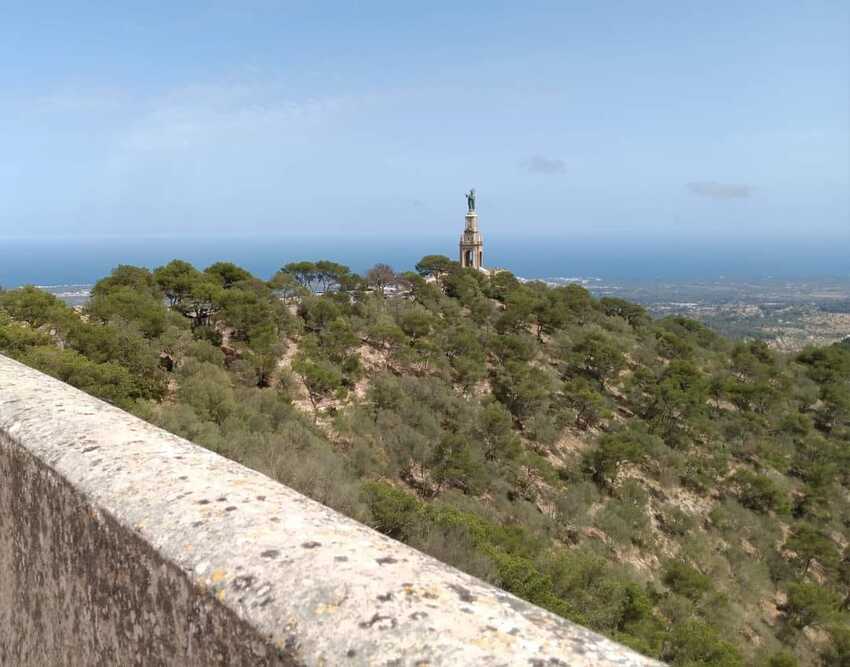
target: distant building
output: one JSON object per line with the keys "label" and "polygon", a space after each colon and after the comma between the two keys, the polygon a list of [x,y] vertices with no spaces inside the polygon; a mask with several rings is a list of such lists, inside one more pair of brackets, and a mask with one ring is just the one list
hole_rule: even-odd
{"label": "distant building", "polygon": [[468,211],[465,217],[465,228],[460,238],[459,249],[459,260],[462,267],[485,271],[483,263],[483,239],[478,227],[478,218],[475,208],[475,192],[473,188],[467,195]]}

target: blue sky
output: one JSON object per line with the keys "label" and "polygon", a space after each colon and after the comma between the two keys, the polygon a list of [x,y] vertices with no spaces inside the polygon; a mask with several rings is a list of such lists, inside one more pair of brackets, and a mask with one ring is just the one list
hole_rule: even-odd
{"label": "blue sky", "polygon": [[573,238],[757,239],[771,237],[850,241],[850,90],[850,5],[843,1],[697,2],[260,2],[224,0],[206,3],[22,3],[4,9],[0,34],[0,236],[111,235],[456,235],[464,214],[466,188],[477,187],[482,226],[488,234]]}

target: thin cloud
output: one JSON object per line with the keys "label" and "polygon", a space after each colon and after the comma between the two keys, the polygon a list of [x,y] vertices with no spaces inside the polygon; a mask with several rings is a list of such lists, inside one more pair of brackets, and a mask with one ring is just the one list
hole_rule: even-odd
{"label": "thin cloud", "polygon": [[566,172],[566,164],[563,160],[555,158],[549,158],[539,155],[534,155],[522,162],[523,167],[530,173],[551,175],[556,174],[562,174]]}
{"label": "thin cloud", "polygon": [[195,148],[222,144],[228,142],[239,144],[253,139],[265,142],[303,136],[306,131],[324,122],[349,100],[342,98],[318,98],[294,99],[289,97],[282,85],[276,83],[262,84],[244,84],[237,82],[227,82],[219,84],[189,85],[151,100],[145,113],[136,119],[125,135],[123,143],[125,148],[141,153]]}
{"label": "thin cloud", "polygon": [[687,188],[692,194],[713,199],[733,199],[746,198],[750,197],[754,190],[752,186],[744,184],[727,184],[715,182],[692,182],[687,184]]}

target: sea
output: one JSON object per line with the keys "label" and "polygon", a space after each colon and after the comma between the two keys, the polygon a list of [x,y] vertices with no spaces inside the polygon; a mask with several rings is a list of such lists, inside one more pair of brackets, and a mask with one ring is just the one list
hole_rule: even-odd
{"label": "sea", "polygon": [[[411,270],[424,254],[456,255],[454,238],[403,235],[393,236],[349,236],[181,237],[100,237],[0,238],[0,287],[9,288],[30,284],[49,288],[70,302],[84,300],[90,286],[121,263],[154,268],[178,257],[202,268],[218,261],[232,261],[264,279],[272,276],[280,267],[292,261],[328,259],[346,264],[358,273],[377,263],[385,263],[400,271]],[[575,279],[582,282],[681,282],[701,280],[784,280],[850,279],[850,246],[846,242],[761,240],[744,242],[725,240],[695,240],[689,243],[676,240],[605,237],[578,239],[531,236],[493,236],[485,241],[485,265],[507,269],[527,279]]]}

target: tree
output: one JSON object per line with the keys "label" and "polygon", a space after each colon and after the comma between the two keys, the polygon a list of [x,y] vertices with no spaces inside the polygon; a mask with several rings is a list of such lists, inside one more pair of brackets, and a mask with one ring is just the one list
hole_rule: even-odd
{"label": "tree", "polygon": [[404,310],[399,314],[398,323],[404,333],[414,341],[417,341],[430,335],[434,325],[434,317],[425,309],[417,305]]}
{"label": "tree", "polygon": [[601,332],[590,332],[582,337],[572,348],[567,355],[566,360],[569,367],[573,368],[603,384],[625,366],[625,358],[621,348],[613,339]]}
{"label": "tree", "polygon": [[850,374],[850,345],[837,344],[831,346],[818,348],[810,347],[803,350],[797,357],[797,361],[805,366],[809,377],[819,384],[826,384],[845,381]]}
{"label": "tree", "polygon": [[782,608],[786,615],[786,620],[792,628],[799,630],[815,625],[820,625],[830,620],[839,607],[839,600],[837,595],[819,585],[812,583],[790,583],[787,593],[787,601]]}
{"label": "tree", "polygon": [[363,486],[363,495],[372,516],[372,524],[375,529],[397,540],[405,540],[411,537],[420,508],[420,502],[413,496],[382,482],[366,482]]}
{"label": "tree", "polygon": [[458,263],[451,260],[447,257],[443,255],[427,255],[420,260],[415,266],[416,271],[422,276],[432,276],[439,281],[444,275],[458,267]]}
{"label": "tree", "polygon": [[822,404],[816,413],[816,423],[818,427],[827,432],[831,432],[847,424],[850,420],[850,387],[846,380],[842,382],[830,382],[822,385],[820,395]]}
{"label": "tree", "polygon": [[619,317],[625,320],[634,328],[638,328],[650,321],[650,317],[644,308],[638,305],[619,298],[611,297],[603,297],[599,302],[599,306],[603,313],[610,317]]}
{"label": "tree", "polygon": [[497,310],[497,305],[489,298],[481,294],[477,294],[468,305],[471,317],[474,322],[486,330],[489,330]]}
{"label": "tree", "polygon": [[216,262],[204,270],[204,273],[215,277],[224,288],[228,289],[237,283],[251,279],[252,275],[246,270],[231,262]]}
{"label": "tree", "polygon": [[658,446],[658,440],[647,433],[635,428],[631,428],[603,435],[596,446],[584,456],[583,467],[597,484],[603,487],[610,488],[615,484],[620,470],[623,465],[630,463],[642,463]]}
{"label": "tree", "polygon": [[836,480],[839,474],[839,467],[842,461],[842,449],[831,439],[819,433],[814,433],[799,439],[792,459],[790,473],[804,480],[815,489],[828,489]]}
{"label": "tree", "polygon": [[656,331],[656,349],[659,355],[667,359],[674,360],[686,360],[691,358],[694,352],[693,347],[688,340],[673,332],[669,331]]}
{"label": "tree", "polygon": [[356,334],[350,321],[343,317],[337,317],[319,332],[318,337],[321,349],[327,357],[336,363],[342,363],[351,351],[362,342]]}
{"label": "tree", "polygon": [[285,303],[289,303],[297,295],[306,289],[296,279],[292,274],[285,272],[281,270],[276,273],[268,283],[270,288],[275,291],[280,293]]}
{"label": "tree", "polygon": [[456,383],[465,389],[469,389],[485,375],[485,353],[478,336],[474,330],[467,326],[457,326],[446,331],[442,347],[453,369]]}
{"label": "tree", "polygon": [[576,415],[575,420],[575,427],[585,430],[593,427],[610,414],[606,399],[587,379],[579,377],[571,379],[564,384],[562,391],[565,405],[574,410]]}
{"label": "tree", "polygon": [[327,293],[339,288],[346,283],[352,276],[349,267],[327,260],[321,260],[315,263],[315,279],[320,283],[323,293]]}
{"label": "tree", "polygon": [[563,301],[570,313],[570,317],[580,324],[584,324],[593,311],[594,307],[593,299],[588,290],[574,282],[561,287],[555,288],[556,292]]}
{"label": "tree", "polygon": [[754,380],[766,377],[774,371],[776,362],[774,355],[764,341],[738,342],[733,349],[731,356],[731,368],[741,380],[747,379]]}
{"label": "tree", "polygon": [[152,273],[146,268],[127,265],[120,265],[112,270],[110,276],[100,279],[91,290],[91,297],[95,298],[106,294],[117,288],[130,288],[135,291],[160,300],[163,296]]}
{"label": "tree", "polygon": [[385,365],[389,367],[389,358],[400,346],[404,344],[405,338],[403,330],[390,318],[386,316],[382,316],[368,328],[367,334],[369,342],[381,352],[384,357]]}
{"label": "tree", "polygon": [[518,361],[527,362],[532,360],[537,352],[537,348],[533,338],[529,335],[515,334],[502,334],[491,337],[489,347],[491,353],[496,356],[500,363],[504,364],[509,361]]}
{"label": "tree", "polygon": [[492,401],[485,404],[479,414],[477,431],[483,445],[485,459],[492,461],[511,459],[517,456],[520,450],[520,444],[518,436],[513,432],[511,414],[497,401]]}
{"label": "tree", "polygon": [[490,275],[489,285],[485,288],[488,296],[503,302],[508,293],[518,288],[521,284],[517,278],[510,271],[498,271]]}
{"label": "tree", "polygon": [[559,299],[557,293],[547,290],[533,307],[533,316],[536,328],[537,339],[542,340],[543,334],[551,335],[557,330],[563,327],[568,320],[570,312],[565,302],[561,299]]}
{"label": "tree", "polygon": [[810,524],[803,523],[794,530],[785,543],[785,548],[795,553],[797,562],[800,567],[800,572],[803,577],[807,574],[812,562],[817,560],[825,569],[830,570],[836,567],[839,561],[839,554],[834,541],[821,530]]}
{"label": "tree", "polygon": [[159,267],[154,271],[153,276],[157,284],[169,300],[169,306],[174,307],[181,304],[184,298],[188,296],[198,279],[199,273],[192,265],[187,262],[175,259],[164,266]]}
{"label": "tree", "polygon": [[312,286],[317,277],[317,268],[315,262],[303,261],[286,264],[280,272],[291,275],[304,289],[312,290]]}
{"label": "tree", "polygon": [[650,402],[644,413],[645,418],[651,422],[655,431],[663,435],[672,446],[684,446],[685,441],[684,436],[688,435],[698,421],[705,413],[708,394],[708,384],[699,369],[690,362],[674,360],[662,372],[656,383],[647,387],[650,398]]}
{"label": "tree", "polygon": [[5,320],[0,312],[0,352],[14,357],[18,357],[30,348],[38,346],[45,346],[51,344],[51,339],[49,335],[18,323]]}
{"label": "tree", "polygon": [[478,466],[468,441],[461,435],[454,433],[448,433],[443,436],[434,451],[434,457],[431,463],[438,489],[446,485],[455,487],[467,493],[471,492],[475,485],[475,477],[479,470]]}
{"label": "tree", "polygon": [[200,417],[220,425],[236,410],[236,401],[231,378],[225,370],[213,364],[206,362],[188,364],[181,368],[178,379],[178,385],[177,396],[181,403],[191,406]]}
{"label": "tree", "polygon": [[690,348],[696,346],[708,349],[715,347],[719,340],[718,335],[701,323],[683,316],[670,316],[662,319],[659,323],[662,329],[673,334]]}
{"label": "tree", "polygon": [[321,360],[313,360],[301,355],[292,363],[292,370],[301,378],[314,411],[314,420],[318,419],[318,411],[321,401],[332,396],[342,388],[342,374],[338,368],[329,362]]}
{"label": "tree", "polygon": [[717,631],[705,623],[693,619],[675,624],[671,633],[670,640],[661,657],[675,667],[741,667],[745,664],[741,656],[732,644],[722,639]]}
{"label": "tree", "polygon": [[20,357],[21,361],[80,389],[85,392],[117,405],[126,407],[133,396],[133,380],[128,370],[115,362],[97,363],[90,360],[78,352],[68,349],[63,350],[53,347],[33,347]]}
{"label": "tree", "polygon": [[758,512],[787,512],[789,508],[788,499],[779,487],[768,477],[744,469],[739,471],[733,476],[732,481],[736,485],[738,498],[743,506]]}
{"label": "tree", "polygon": [[49,323],[55,322],[68,315],[69,309],[53,295],[33,286],[29,285],[21,288],[7,291],[0,293],[0,306],[15,320],[26,323],[37,328]]}
{"label": "tree", "polygon": [[495,371],[493,379],[493,392],[496,397],[514,416],[521,423],[538,411],[545,407],[550,399],[554,385],[552,378],[547,372],[540,368],[516,361],[508,361],[500,368]]}
{"label": "tree", "polygon": [[94,362],[99,364],[114,363],[121,365],[129,372],[131,385],[130,397],[158,400],[164,396],[167,385],[167,380],[160,369],[160,358],[161,344],[160,339],[147,339],[136,325],[121,318],[112,319],[106,326],[95,321],[85,322],[78,318],[73,318],[68,321],[64,334],[65,345]]}
{"label": "tree", "polygon": [[252,332],[249,344],[249,348],[251,352],[251,361],[258,387],[268,387],[271,382],[271,377],[277,366],[278,361],[285,348],[273,326],[269,324]]}
{"label": "tree", "polygon": [[298,308],[298,314],[303,320],[308,330],[318,333],[325,329],[332,322],[343,315],[342,309],[332,300],[326,297],[318,297],[312,296],[302,300]]}
{"label": "tree", "polygon": [[386,287],[395,283],[397,279],[395,271],[388,264],[378,263],[368,270],[366,277],[367,284],[375,289],[383,298]]}
{"label": "tree", "polygon": [[117,317],[137,324],[146,337],[155,338],[161,335],[165,329],[166,323],[166,311],[161,297],[154,297],[149,290],[139,290],[130,286],[114,286],[107,290],[102,289],[90,299],[85,309],[89,316],[105,323]]}
{"label": "tree", "polygon": [[212,276],[196,272],[189,284],[189,291],[181,297],[179,304],[182,312],[193,319],[193,326],[202,327],[209,324],[211,316],[217,312],[221,305],[224,295],[224,290]]}
{"label": "tree", "polygon": [[773,386],[765,381],[759,381],[753,382],[749,381],[731,380],[725,385],[725,393],[729,399],[739,410],[761,414],[766,414],[771,406],[778,400],[779,394]]}
{"label": "tree", "polygon": [[218,294],[219,299],[217,316],[233,329],[232,338],[239,340],[250,340],[253,332],[270,328],[277,332],[288,316],[269,290],[263,285],[261,290],[250,289],[246,284],[235,286],[228,289],[222,288]]}
{"label": "tree", "polygon": [[504,302],[505,308],[496,323],[496,329],[501,333],[520,333],[527,330],[534,317],[535,310],[539,302],[538,296],[530,289],[524,285],[520,285],[506,295]]}

